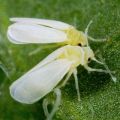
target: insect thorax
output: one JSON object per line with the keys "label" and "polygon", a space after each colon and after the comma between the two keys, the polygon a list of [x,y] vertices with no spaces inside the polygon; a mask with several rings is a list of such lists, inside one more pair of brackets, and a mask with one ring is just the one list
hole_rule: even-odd
{"label": "insect thorax", "polygon": [[72,27],[70,28],[65,31],[67,34],[67,41],[66,39],[67,44],[72,45],[76,45],[81,44],[81,46],[84,46],[88,44],[88,42],[87,38],[83,32],[81,31],[76,30],[74,27]]}
{"label": "insect thorax", "polygon": [[81,47],[77,46],[73,46],[67,45],[69,46],[65,47],[64,52],[60,55],[58,59],[67,59],[72,62],[73,62],[73,67],[76,67],[81,64],[83,65],[84,63],[84,53]]}

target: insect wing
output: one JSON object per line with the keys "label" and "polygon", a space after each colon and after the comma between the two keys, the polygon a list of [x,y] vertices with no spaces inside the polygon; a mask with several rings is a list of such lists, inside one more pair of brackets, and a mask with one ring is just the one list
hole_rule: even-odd
{"label": "insect wing", "polygon": [[65,32],[55,29],[39,25],[35,24],[21,23],[15,23],[11,25],[10,25],[7,32],[7,35],[10,41],[16,44],[21,44],[36,43],[55,43],[64,42],[67,38],[67,36]]}
{"label": "insect wing", "polygon": [[15,22],[29,23],[37,24],[46,26],[61,30],[65,30],[69,28],[70,27],[72,26],[66,23],[54,20],[41,19],[33,18],[11,18],[10,21]]}
{"label": "insect wing", "polygon": [[[38,64],[26,73],[26,74],[30,74],[31,72],[39,70],[41,68],[47,64],[48,64],[52,62],[57,59],[60,55],[61,54],[63,53],[66,47],[68,47],[68,45],[63,47],[62,47],[54,51],[54,52],[49,55]],[[19,79],[18,81],[17,79],[16,86],[20,84],[21,83],[21,79]]]}
{"label": "insect wing", "polygon": [[43,66],[49,63],[50,63],[55,60],[59,58],[60,55],[64,52],[66,51],[64,50],[70,46],[68,45],[65,46],[60,48],[59,48],[50,54],[44,59],[34,67],[34,68],[29,71],[30,72],[36,69],[38,69]]}
{"label": "insect wing", "polygon": [[28,73],[24,75],[16,81],[10,86],[10,93],[13,98],[18,101],[22,103],[26,103],[29,104],[33,103],[37,101],[43,97],[48,93],[53,90],[53,89],[60,81],[70,69],[72,63],[69,61],[65,59],[61,59],[51,62],[51,63],[39,68],[39,69],[31,71],[33,72],[28,72]]}

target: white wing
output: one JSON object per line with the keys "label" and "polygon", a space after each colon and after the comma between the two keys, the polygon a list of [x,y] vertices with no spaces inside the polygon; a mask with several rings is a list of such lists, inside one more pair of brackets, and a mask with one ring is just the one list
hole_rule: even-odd
{"label": "white wing", "polygon": [[51,91],[53,90],[53,89],[60,81],[70,69],[72,63],[69,61],[65,59],[61,59],[51,62],[51,63],[39,68],[39,69],[31,71],[33,72],[28,72],[28,73],[24,75],[12,84],[10,88],[10,93],[13,98],[18,101],[22,103],[30,104],[35,102],[42,98],[43,97]]}
{"label": "white wing", "polygon": [[72,26],[66,23],[54,20],[41,19],[33,18],[11,18],[10,21],[15,22],[29,23],[38,24],[51,27],[57,29],[61,30],[65,30],[69,28],[70,27]]}
{"label": "white wing", "polygon": [[67,36],[65,32],[55,29],[39,25],[35,24],[21,23],[15,23],[11,25],[10,25],[7,32],[8,37],[10,41],[17,44],[21,44],[26,43],[24,44],[33,43],[52,43],[65,42],[63,41],[67,40]]}
{"label": "white wing", "polygon": [[[59,48],[53,52],[44,59],[38,64],[26,73],[27,74],[31,73],[31,72],[39,69],[40,68],[41,68],[47,64],[51,63],[52,62],[58,58],[65,50],[65,48],[69,47],[69,45],[66,45],[66,46]],[[22,80],[18,80],[16,81],[21,81]],[[18,83],[20,82],[16,82]]]}
{"label": "white wing", "polygon": [[45,65],[50,63],[51,62],[55,60],[64,52],[67,47],[69,47],[69,45],[66,45],[66,46],[59,48],[50,54],[38,64],[31,70],[28,72],[30,72]]}

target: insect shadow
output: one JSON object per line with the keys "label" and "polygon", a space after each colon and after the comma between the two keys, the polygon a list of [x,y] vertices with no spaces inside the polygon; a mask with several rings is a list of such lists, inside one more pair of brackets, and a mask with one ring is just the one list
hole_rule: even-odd
{"label": "insect shadow", "polygon": [[[35,120],[44,120],[45,118],[45,117],[42,105],[43,99],[42,99],[33,105],[34,109],[32,112],[33,118],[35,118]],[[38,111],[39,111],[39,112],[38,113]]]}
{"label": "insect shadow", "polygon": [[[79,67],[78,68],[78,72],[79,70],[78,75],[79,82],[80,94],[82,100],[85,96],[89,96],[90,94],[94,94],[102,89],[110,82],[110,78],[109,74],[95,72],[91,72],[89,73],[81,66]],[[73,98],[77,98],[77,96],[75,86],[73,75],[68,82],[68,83],[63,89],[63,91],[68,93],[69,94],[69,98],[73,100]]]}

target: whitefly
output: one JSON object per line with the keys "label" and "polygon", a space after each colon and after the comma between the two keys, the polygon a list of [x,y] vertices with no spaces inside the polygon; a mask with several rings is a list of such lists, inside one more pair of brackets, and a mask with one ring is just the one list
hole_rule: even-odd
{"label": "whitefly", "polygon": [[[59,105],[60,105],[61,93],[59,88],[63,87],[69,79],[72,74],[74,75],[75,81],[75,86],[77,91],[78,99],[80,102],[80,97],[78,81],[77,72],[77,67],[80,65],[84,66],[89,72],[91,71],[95,71],[108,73],[108,71],[100,69],[94,69],[88,66],[89,61],[90,59],[102,64],[101,62],[97,61],[95,57],[93,52],[90,47],[83,47],[67,45],[58,49],[52,53],[37,65],[21,77],[13,83],[10,87],[10,93],[13,98],[17,101],[23,103],[30,104],[34,103],[42,98],[50,92],[54,90],[55,94],[56,92],[57,99],[56,97],[56,102],[51,113],[46,112],[47,111],[47,106],[46,99],[43,103],[44,107],[43,105],[44,110],[48,119],[48,120],[52,119],[53,116]],[[65,75],[67,77],[63,80],[62,80]],[[58,86],[56,85],[61,82],[63,82]]]}
{"label": "whitefly", "polygon": [[7,34],[9,39],[12,42],[17,44],[21,44],[38,43],[44,44],[49,43],[57,43],[63,45],[68,45],[66,44],[72,45],[87,46],[88,44],[88,39],[94,41],[103,41],[107,40],[105,39],[98,40],[93,38],[88,35],[88,31],[89,27],[92,22],[93,21],[90,21],[85,30],[85,32],[80,31],[78,30],[73,26],[63,22],[54,20],[41,19],[29,18],[12,18],[9,20],[13,22],[13,24],[9,26]]}

